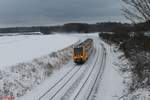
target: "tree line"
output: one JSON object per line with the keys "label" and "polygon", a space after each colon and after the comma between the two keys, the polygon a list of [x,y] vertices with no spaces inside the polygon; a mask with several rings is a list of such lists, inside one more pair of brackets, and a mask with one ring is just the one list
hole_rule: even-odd
{"label": "tree line", "polygon": [[107,32],[122,33],[126,33],[140,31],[149,31],[150,29],[149,30],[150,25],[149,22],[144,22],[133,24],[126,23],[114,22],[102,22],[100,23],[93,24],[81,23],[68,23],[63,25],[57,26],[40,26],[24,27],[14,27],[4,28],[0,28],[0,33],[13,33],[30,32],[42,32],[44,34],[51,34],[53,32],[60,32],[58,33],[65,32],[69,32],[67,33],[75,32],[82,33],[99,32]]}
{"label": "tree line", "polygon": [[83,33],[96,32],[115,32],[119,31],[119,28],[121,32],[122,30],[127,31],[132,31],[131,29],[132,25],[130,24],[125,23],[111,22],[103,22],[101,23],[92,24],[82,23],[68,23],[63,25],[57,26],[40,26],[24,27],[14,27],[4,28],[0,28],[0,33],[10,33],[25,32],[41,32],[45,34],[51,34],[53,32],[70,32],[68,33],[75,32]]}

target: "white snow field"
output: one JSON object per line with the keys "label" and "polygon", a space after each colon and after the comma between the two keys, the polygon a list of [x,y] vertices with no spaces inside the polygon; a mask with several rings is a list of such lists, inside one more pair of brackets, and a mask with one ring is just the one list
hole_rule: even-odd
{"label": "white snow field", "polygon": [[35,58],[37,58],[51,53],[52,52],[63,49],[64,48],[78,41],[78,38],[73,37],[69,37],[69,38],[65,35],[61,35],[56,34],[52,35],[28,35],[10,36],[6,36],[0,37],[0,70],[5,69],[6,66],[9,66],[17,64],[17,63],[26,62],[33,60]]}
{"label": "white snow field", "polygon": [[73,61],[71,59],[68,64],[64,65],[58,70],[54,70],[50,77],[49,77],[43,82],[39,85],[30,91],[27,92],[27,94],[19,98],[16,99],[19,100],[118,100],[122,95],[123,90],[124,86],[123,83],[123,79],[118,72],[119,71],[116,71],[117,67],[114,68],[114,64],[113,63],[118,60],[115,54],[111,52],[110,47],[110,46],[105,43],[101,40],[99,38],[97,33],[93,34],[84,35],[82,34],[66,35],[70,38],[72,37],[76,38],[80,38],[80,40],[84,40],[84,39],[89,37],[93,38],[94,42],[94,47],[93,51],[88,60],[85,64],[81,65],[75,65]]}

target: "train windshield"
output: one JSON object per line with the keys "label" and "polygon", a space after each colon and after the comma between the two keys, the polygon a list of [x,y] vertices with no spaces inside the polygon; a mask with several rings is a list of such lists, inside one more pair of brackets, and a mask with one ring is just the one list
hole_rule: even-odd
{"label": "train windshield", "polygon": [[83,50],[83,48],[81,47],[79,48],[74,48],[74,53],[77,54],[82,54]]}

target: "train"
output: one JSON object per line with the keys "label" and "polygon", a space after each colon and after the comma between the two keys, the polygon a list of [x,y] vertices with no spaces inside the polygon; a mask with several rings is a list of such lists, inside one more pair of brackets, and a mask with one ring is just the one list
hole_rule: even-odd
{"label": "train", "polygon": [[74,62],[77,64],[84,64],[88,59],[90,55],[93,50],[94,46],[93,45],[93,39],[89,38],[87,39],[81,43],[80,43],[77,45],[73,47],[73,57],[72,57]]}

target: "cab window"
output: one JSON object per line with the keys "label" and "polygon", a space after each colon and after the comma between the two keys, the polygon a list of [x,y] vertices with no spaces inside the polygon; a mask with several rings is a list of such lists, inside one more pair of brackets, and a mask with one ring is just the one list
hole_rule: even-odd
{"label": "cab window", "polygon": [[74,53],[77,54],[81,54],[83,52],[83,48],[81,47],[79,48],[74,48]]}

